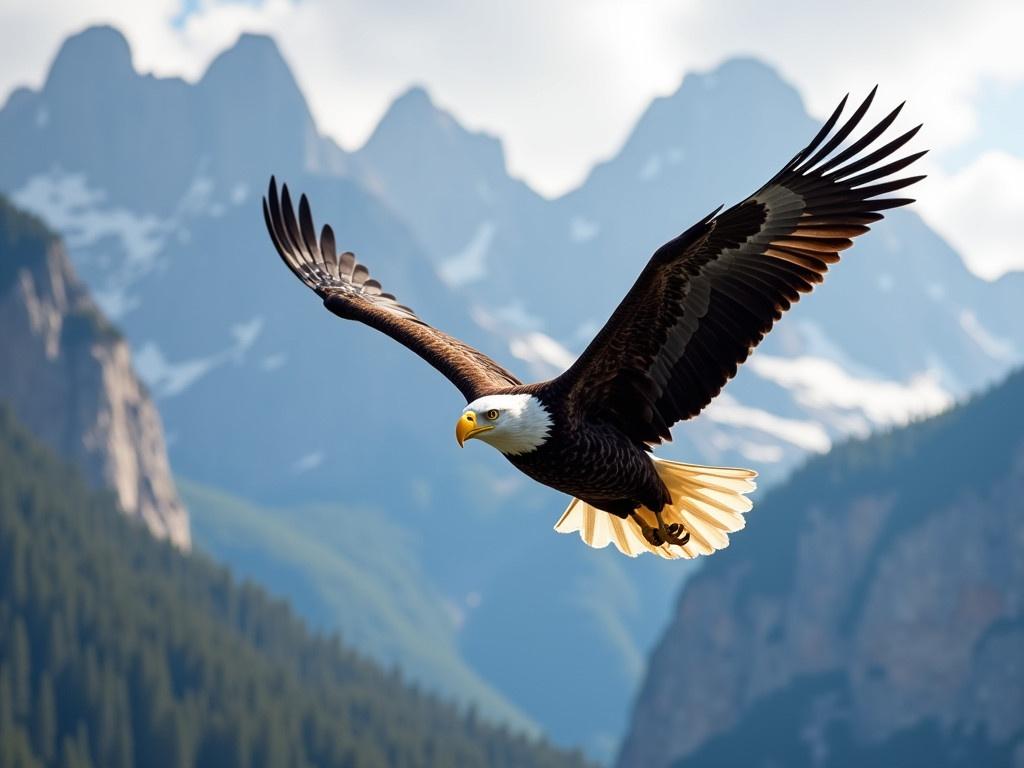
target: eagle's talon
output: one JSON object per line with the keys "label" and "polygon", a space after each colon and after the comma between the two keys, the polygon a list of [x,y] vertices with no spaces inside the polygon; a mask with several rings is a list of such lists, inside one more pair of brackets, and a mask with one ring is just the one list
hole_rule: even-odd
{"label": "eagle's talon", "polygon": [[671,535],[668,541],[671,544],[678,546],[684,546],[690,541],[690,533],[684,529],[682,535]]}

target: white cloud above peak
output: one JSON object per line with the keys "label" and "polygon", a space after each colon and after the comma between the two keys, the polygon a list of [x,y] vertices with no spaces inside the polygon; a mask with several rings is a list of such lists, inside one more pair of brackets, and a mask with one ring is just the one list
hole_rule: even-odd
{"label": "white cloud above peak", "polygon": [[[667,0],[628,4],[606,0],[480,4],[442,0],[427,5],[406,0],[365,3],[318,0],[43,0],[0,6],[0,95],[20,84],[39,85],[62,39],[92,23],[112,23],[127,35],[139,70],[196,79],[214,56],[247,31],[272,33],[295,72],[321,129],[348,149],[361,145],[391,101],[413,83],[427,83],[436,101],[472,127],[502,136],[511,171],[545,194],[558,194],[579,183],[595,162],[615,152],[651,98],[673,91],[685,72],[713,67],[733,55],[755,55],[775,67],[803,93],[812,114],[824,117],[844,92],[862,93],[877,82],[886,101],[908,98],[904,124],[926,122],[922,146],[932,146],[940,171],[945,153],[979,138],[977,94],[983,83],[1024,83],[1024,62],[1017,38],[1024,25],[1024,3],[1005,0],[835,3],[789,0],[781,5],[749,0],[719,3]],[[993,253],[979,269],[990,275],[1003,268],[1008,242],[981,242],[966,232],[967,215],[952,203],[952,192],[925,212],[962,251]],[[949,180],[958,193],[980,186],[986,203],[993,193],[987,180],[1004,180],[1023,160],[982,140],[968,169]]]}

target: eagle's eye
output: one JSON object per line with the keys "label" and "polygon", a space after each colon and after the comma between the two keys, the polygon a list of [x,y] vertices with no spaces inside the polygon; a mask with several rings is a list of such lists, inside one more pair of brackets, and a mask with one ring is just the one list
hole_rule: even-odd
{"label": "eagle's eye", "polygon": [[489,420],[493,421],[497,419],[499,415],[499,411],[496,409],[491,409],[486,412],[485,417]]}

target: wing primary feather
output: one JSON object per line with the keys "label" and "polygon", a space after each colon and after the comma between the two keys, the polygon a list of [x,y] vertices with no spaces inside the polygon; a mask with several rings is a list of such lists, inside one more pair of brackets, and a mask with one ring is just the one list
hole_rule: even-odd
{"label": "wing primary feather", "polygon": [[792,170],[809,154],[815,150],[831,131],[841,116],[849,97],[848,92],[842,99],[837,107],[809,144],[799,152],[765,186],[769,186],[786,173]]}
{"label": "wing primary feather", "polygon": [[720,205],[712,211],[699,222],[699,225],[704,225],[710,222],[723,209],[724,205]]}
{"label": "wing primary feather", "polygon": [[[869,168],[877,162],[886,158],[912,139],[919,131],[923,125],[918,125],[871,153],[832,171],[823,178],[828,181],[833,182],[843,180],[860,171]],[[926,154],[928,149],[912,155],[915,159]]]}
{"label": "wing primary feather", "polygon": [[878,86],[876,85],[850,118],[812,158],[801,164],[797,170],[802,173],[807,173],[819,162],[830,154],[852,132],[863,117],[873,101]]}
{"label": "wing primary feather", "polygon": [[[831,182],[843,180],[860,171],[869,168],[877,162],[888,157],[912,139],[923,128],[921,123],[873,152],[832,171],[823,178]],[[915,160],[927,153],[927,149],[911,155]]]}
{"label": "wing primary feather", "polygon": [[850,177],[845,181],[853,187],[856,187],[881,178],[885,178],[901,171],[913,162],[926,153],[919,152],[888,164],[874,168],[869,171],[865,171],[859,175]]}
{"label": "wing primary feather", "polygon": [[331,275],[335,280],[339,278],[338,262],[336,252],[336,247],[333,229],[328,225],[324,225],[321,232],[320,241],[320,251]]}
{"label": "wing primary feather", "polygon": [[352,279],[353,272],[356,266],[356,262],[354,254],[348,250],[339,255],[339,274],[341,278],[347,281]]}
{"label": "wing primary feather", "polygon": [[286,252],[279,240],[269,209],[267,201],[265,197],[262,202],[262,206],[265,222],[272,241],[280,257],[289,269],[301,280],[305,282],[303,275],[298,271],[286,254]]}
{"label": "wing primary feather", "polygon": [[268,227],[275,245],[281,258],[299,279],[310,287],[314,287],[307,277],[302,266],[295,257],[293,248],[284,225],[276,185],[273,179],[269,190],[269,216]]}
{"label": "wing primary feather", "polygon": [[299,215],[300,233],[302,237],[302,243],[305,249],[307,255],[312,263],[316,264],[320,262],[318,255],[320,250],[317,242],[316,231],[313,221],[308,200],[305,194],[300,195],[299,210]]}
{"label": "wing primary feather", "polygon": [[825,162],[816,169],[817,174],[823,175],[846,160],[856,155],[868,146],[889,127],[899,114],[906,102],[903,102],[894,109],[884,118],[855,142]]}
{"label": "wing primary feather", "polygon": [[283,184],[281,206],[285,228],[291,247],[292,254],[301,265],[308,266],[312,263],[306,257],[299,229],[287,184]]}

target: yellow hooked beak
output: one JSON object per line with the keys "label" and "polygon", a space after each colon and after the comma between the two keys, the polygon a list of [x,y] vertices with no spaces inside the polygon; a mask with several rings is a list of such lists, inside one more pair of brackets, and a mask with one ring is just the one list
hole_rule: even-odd
{"label": "yellow hooked beak", "polygon": [[456,438],[460,447],[464,446],[465,441],[472,438],[477,435],[494,429],[494,425],[478,425],[476,415],[472,411],[468,411],[461,416],[457,422],[456,427]]}

